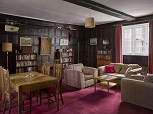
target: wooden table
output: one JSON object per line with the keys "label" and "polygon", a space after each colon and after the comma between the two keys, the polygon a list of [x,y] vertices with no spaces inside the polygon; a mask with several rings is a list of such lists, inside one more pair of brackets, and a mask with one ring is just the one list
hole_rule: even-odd
{"label": "wooden table", "polygon": [[56,93],[56,98],[57,110],[59,110],[59,84],[57,78],[52,77],[47,75],[45,75],[41,73],[36,72],[32,72],[33,76],[32,78],[28,78],[25,76],[29,73],[25,72],[27,73],[22,73],[10,74],[10,82],[11,86],[18,94],[18,114],[21,114],[22,100],[22,93],[25,92],[37,90],[52,86],[57,86]]}
{"label": "wooden table", "polygon": [[[105,75],[101,75],[103,76],[99,76],[95,78],[94,77],[94,81],[95,93],[96,91],[96,86],[100,86],[106,88],[107,88],[109,94],[109,88],[113,87],[117,85],[118,84],[113,82],[113,81],[119,79],[117,77],[113,76]],[[100,81],[98,84],[97,81]]]}

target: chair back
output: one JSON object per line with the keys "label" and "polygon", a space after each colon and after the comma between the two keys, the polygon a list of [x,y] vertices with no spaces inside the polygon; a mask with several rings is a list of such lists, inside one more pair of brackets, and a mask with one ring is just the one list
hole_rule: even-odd
{"label": "chair back", "polygon": [[10,83],[9,71],[4,69],[4,74],[3,72],[4,80],[4,93],[5,97],[9,99],[10,100],[11,100],[11,96]]}
{"label": "chair back", "polygon": [[50,62],[46,62],[46,64],[45,62],[42,68],[42,73],[48,75],[50,75]]}
{"label": "chair back", "polygon": [[55,59],[54,62],[54,64],[60,64],[60,59]]}
{"label": "chair back", "polygon": [[57,78],[58,80],[62,80],[63,70],[63,64],[54,64],[53,67],[53,76]]}

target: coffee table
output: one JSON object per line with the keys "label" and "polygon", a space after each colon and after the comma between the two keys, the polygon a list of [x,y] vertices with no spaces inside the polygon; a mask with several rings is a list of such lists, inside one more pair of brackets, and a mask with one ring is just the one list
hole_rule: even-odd
{"label": "coffee table", "polygon": [[[107,88],[107,90],[109,94],[109,88],[116,86],[118,84],[113,82],[114,81],[118,79],[119,78],[111,75],[102,75],[102,76],[98,76],[98,77],[94,78],[94,88],[95,88],[95,92],[96,92],[96,86],[100,86],[100,87]],[[99,81],[99,82],[98,81]],[[97,82],[98,82],[98,83]]]}

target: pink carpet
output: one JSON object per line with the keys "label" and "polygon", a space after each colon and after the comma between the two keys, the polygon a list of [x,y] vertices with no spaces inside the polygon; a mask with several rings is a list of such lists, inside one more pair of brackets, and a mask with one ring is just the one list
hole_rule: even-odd
{"label": "pink carpet", "polygon": [[[153,114],[153,111],[145,108],[134,105],[127,103],[121,101],[120,89],[116,89],[116,87],[115,87],[110,90],[110,94],[107,93],[106,89],[98,88],[97,86],[97,92],[94,92],[94,87],[91,87],[80,90],[72,87],[66,86],[63,83],[63,93],[64,105],[61,105],[61,101],[60,104],[60,109],[57,113],[56,108],[56,104],[52,104],[51,106],[51,110],[49,112],[48,109],[48,103],[46,99],[44,99],[42,100],[42,104],[40,107],[39,102],[37,104],[36,101],[35,97],[33,97],[32,110],[32,114]],[[12,114],[18,113],[17,112],[17,108],[13,108],[12,110]],[[27,107],[28,109],[28,104]]]}

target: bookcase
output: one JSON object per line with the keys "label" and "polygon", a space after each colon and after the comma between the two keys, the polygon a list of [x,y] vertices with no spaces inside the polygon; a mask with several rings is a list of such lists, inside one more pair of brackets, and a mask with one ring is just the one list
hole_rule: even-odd
{"label": "bookcase", "polygon": [[37,71],[37,53],[16,53],[16,73],[18,73],[27,72],[29,67],[30,69],[31,67],[32,71]]}
{"label": "bookcase", "polygon": [[74,52],[72,51],[61,51],[63,52],[57,51],[56,54],[56,59],[60,59],[60,63],[64,64],[67,68],[69,65],[74,63]]}
{"label": "bookcase", "polygon": [[101,66],[110,64],[112,61],[112,50],[97,50],[97,65],[98,67]]}

